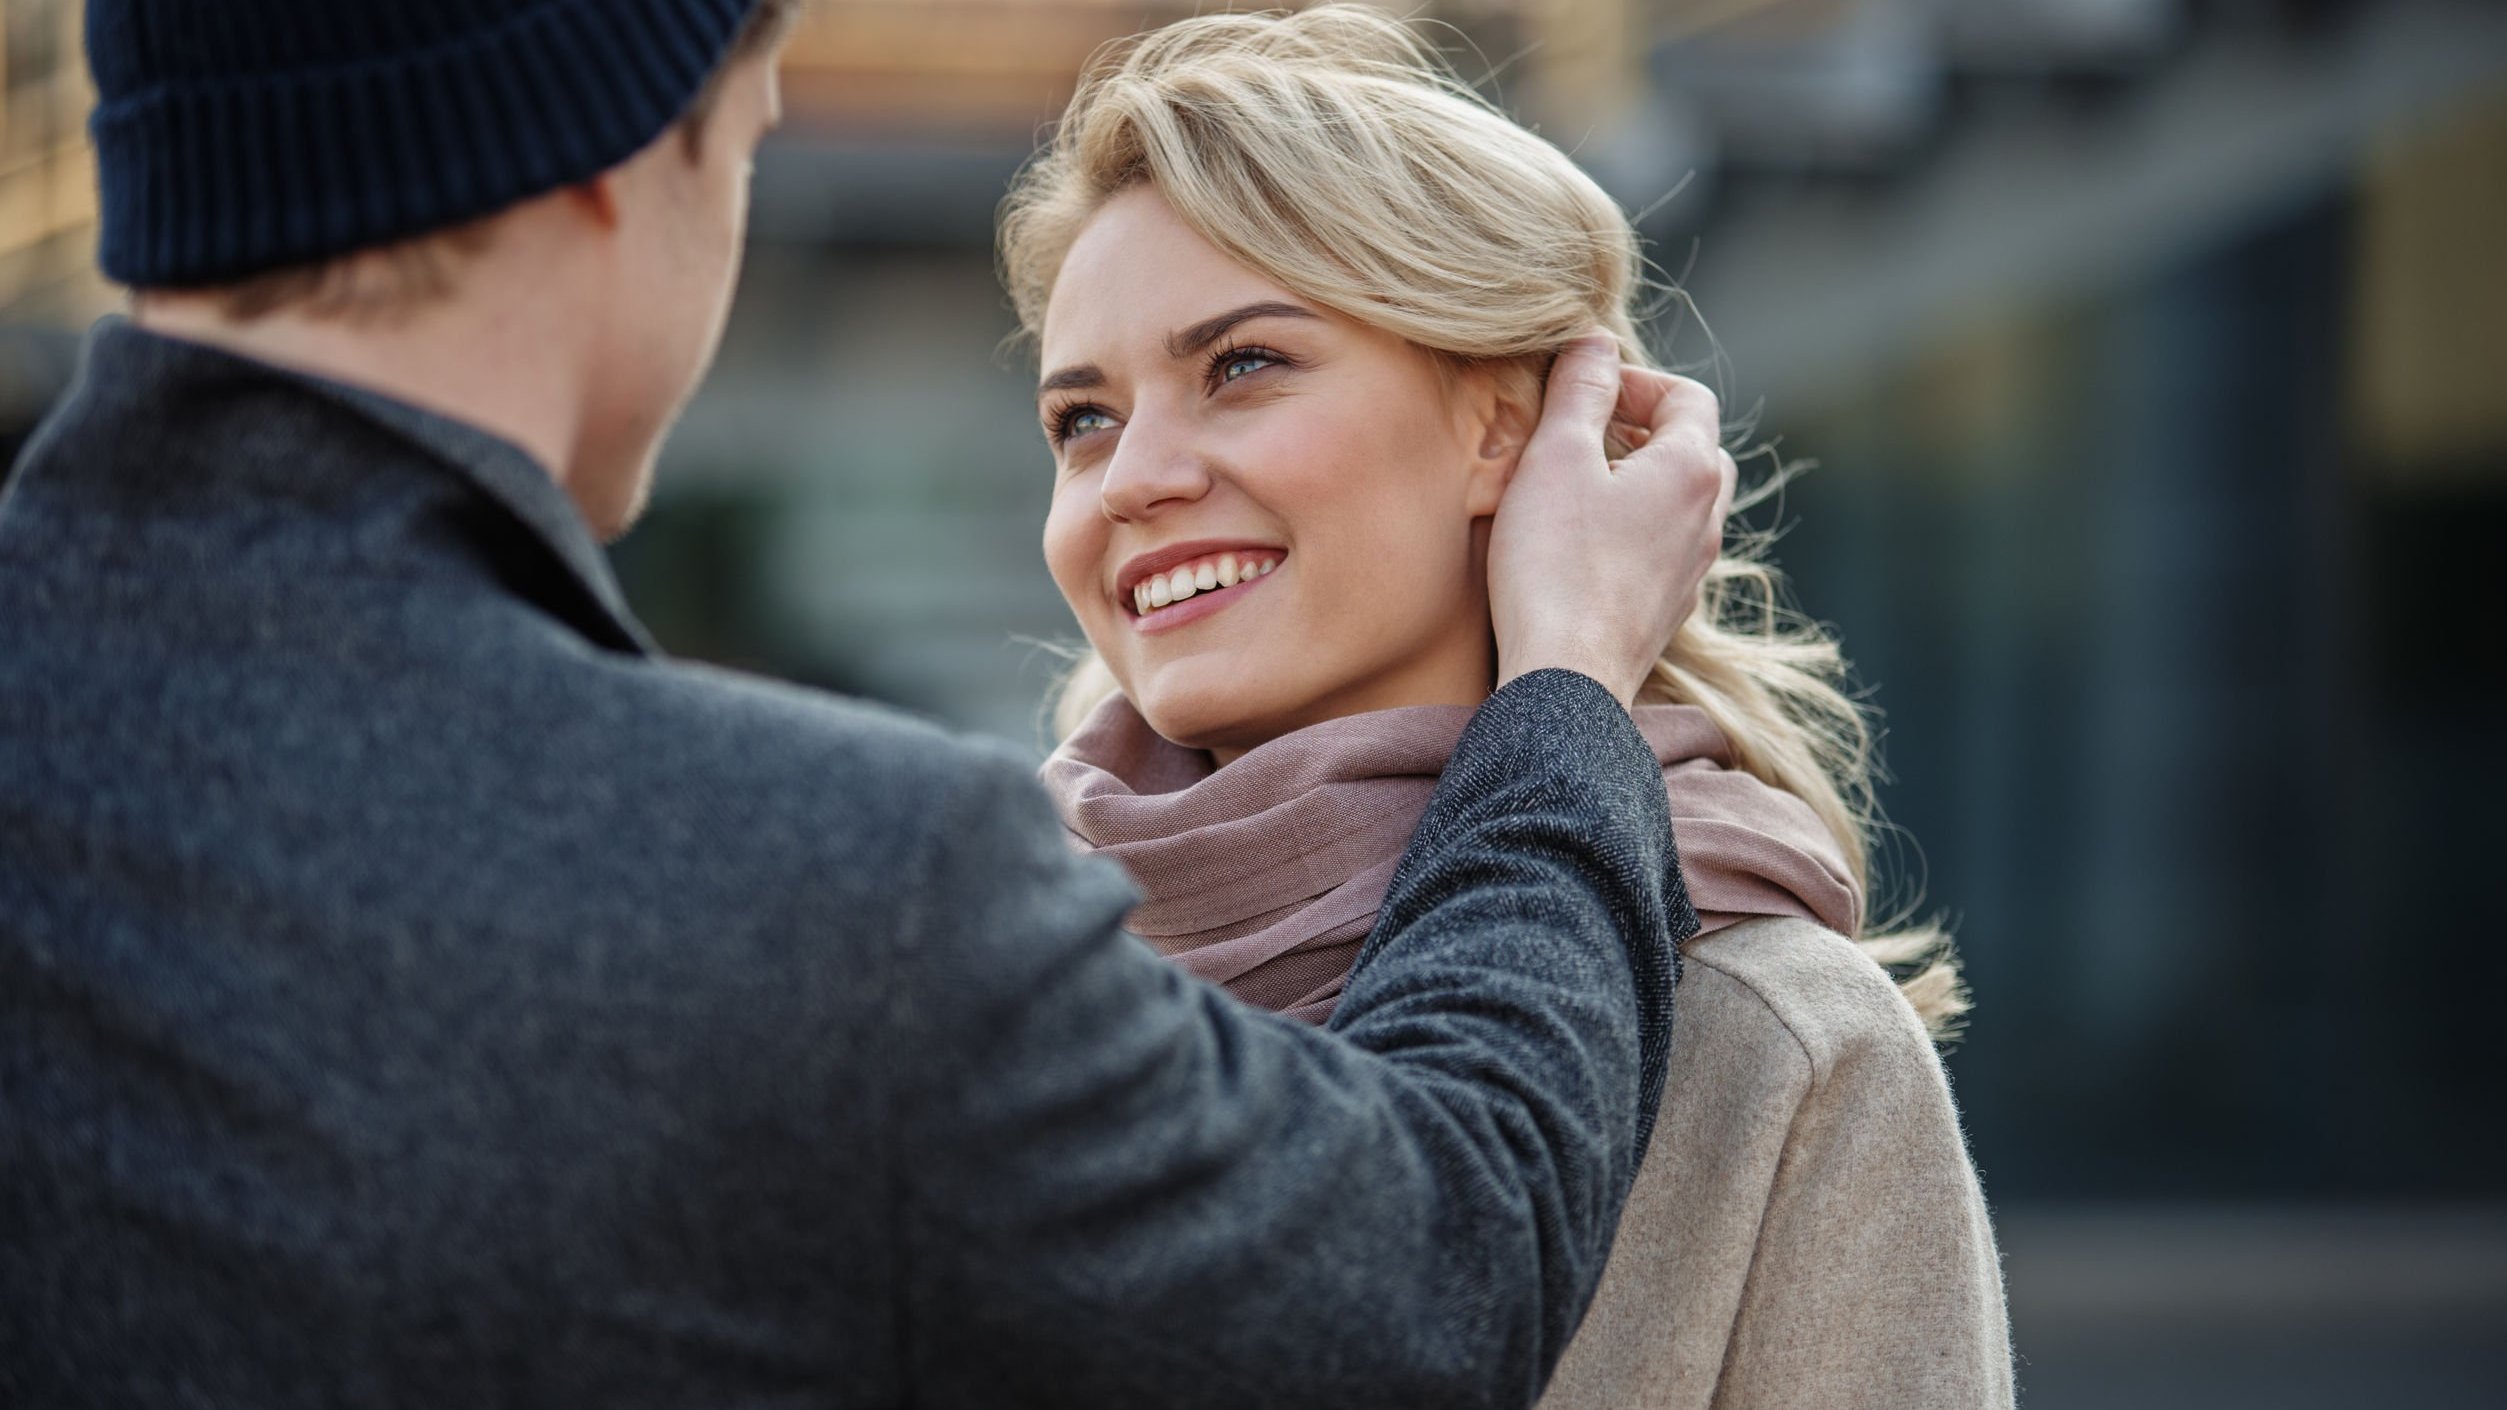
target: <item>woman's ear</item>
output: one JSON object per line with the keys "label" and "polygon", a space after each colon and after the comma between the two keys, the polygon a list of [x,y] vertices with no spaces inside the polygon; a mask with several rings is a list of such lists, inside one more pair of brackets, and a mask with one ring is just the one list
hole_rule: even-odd
{"label": "woman's ear", "polygon": [[1538,420],[1538,382],[1524,368],[1473,368],[1464,373],[1464,402],[1471,412],[1467,432],[1474,444],[1465,487],[1465,510],[1475,518],[1494,514]]}

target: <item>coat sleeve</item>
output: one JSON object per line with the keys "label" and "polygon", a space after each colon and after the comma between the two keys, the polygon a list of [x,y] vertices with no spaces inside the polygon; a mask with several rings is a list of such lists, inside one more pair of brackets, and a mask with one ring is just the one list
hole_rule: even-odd
{"label": "coat sleeve", "polygon": [[1111,864],[1072,857],[1025,770],[987,771],[951,801],[922,886],[932,899],[903,952],[894,1016],[914,1076],[896,1095],[907,1363],[918,1405],[1524,1405],[1533,1401],[1590,1299],[1660,1093],[1677,941],[1696,927],[1680,884],[1658,767],[1622,709],[1589,679],[1553,670],[1514,681],[1476,715],[1403,862],[1329,1032],[1249,1008],[1167,964],[1117,928],[1135,896]]}
{"label": "coat sleeve", "polygon": [[1781,981],[1780,1015],[1809,1058],[1809,1079],[1784,1140],[1713,1403],[1715,1410],[1783,1410],[1806,1405],[1866,1410],[2006,1410],[2015,1402],[2008,1325],[1995,1237],[1942,1065],[1920,1022],[1884,973],[1855,953],[1842,937],[1828,936],[1824,962],[1791,966]]}

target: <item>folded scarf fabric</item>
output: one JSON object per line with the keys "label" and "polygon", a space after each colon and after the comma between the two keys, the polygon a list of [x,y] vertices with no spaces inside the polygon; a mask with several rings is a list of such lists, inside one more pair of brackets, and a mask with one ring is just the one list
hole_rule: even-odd
{"label": "folded scarf fabric", "polygon": [[[1318,1024],[1330,1016],[1395,868],[1473,711],[1465,706],[1407,706],[1330,720],[1271,740],[1218,769],[1207,752],[1165,741],[1119,693],[1101,704],[1047,761],[1041,774],[1079,851],[1104,853],[1122,864],[1145,895],[1127,924],[1163,955],[1248,1002]],[[1802,916],[1850,936],[1860,928],[1863,899],[1842,851],[1807,803],[1736,768],[1727,739],[1703,711],[1687,705],[1639,705],[1631,713],[1664,769],[1682,872],[1706,933],[1760,916]]]}

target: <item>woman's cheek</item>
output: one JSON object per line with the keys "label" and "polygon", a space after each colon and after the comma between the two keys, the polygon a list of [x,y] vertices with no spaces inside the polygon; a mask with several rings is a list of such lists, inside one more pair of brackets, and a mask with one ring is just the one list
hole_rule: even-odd
{"label": "woman's cheek", "polygon": [[1103,546],[1103,535],[1090,532],[1088,508],[1071,490],[1058,488],[1045,524],[1043,549],[1048,571],[1083,628],[1094,630],[1099,604],[1090,588]]}

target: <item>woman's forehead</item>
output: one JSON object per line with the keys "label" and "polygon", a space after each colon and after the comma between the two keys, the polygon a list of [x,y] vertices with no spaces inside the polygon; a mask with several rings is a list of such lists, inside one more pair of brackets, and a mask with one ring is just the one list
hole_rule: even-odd
{"label": "woman's forehead", "polygon": [[1075,356],[1110,356],[1134,346],[1156,352],[1168,334],[1229,308],[1265,301],[1302,304],[1307,302],[1228,256],[1178,216],[1154,188],[1143,185],[1113,196],[1083,227],[1060,267],[1041,326],[1039,344],[1048,366]]}

